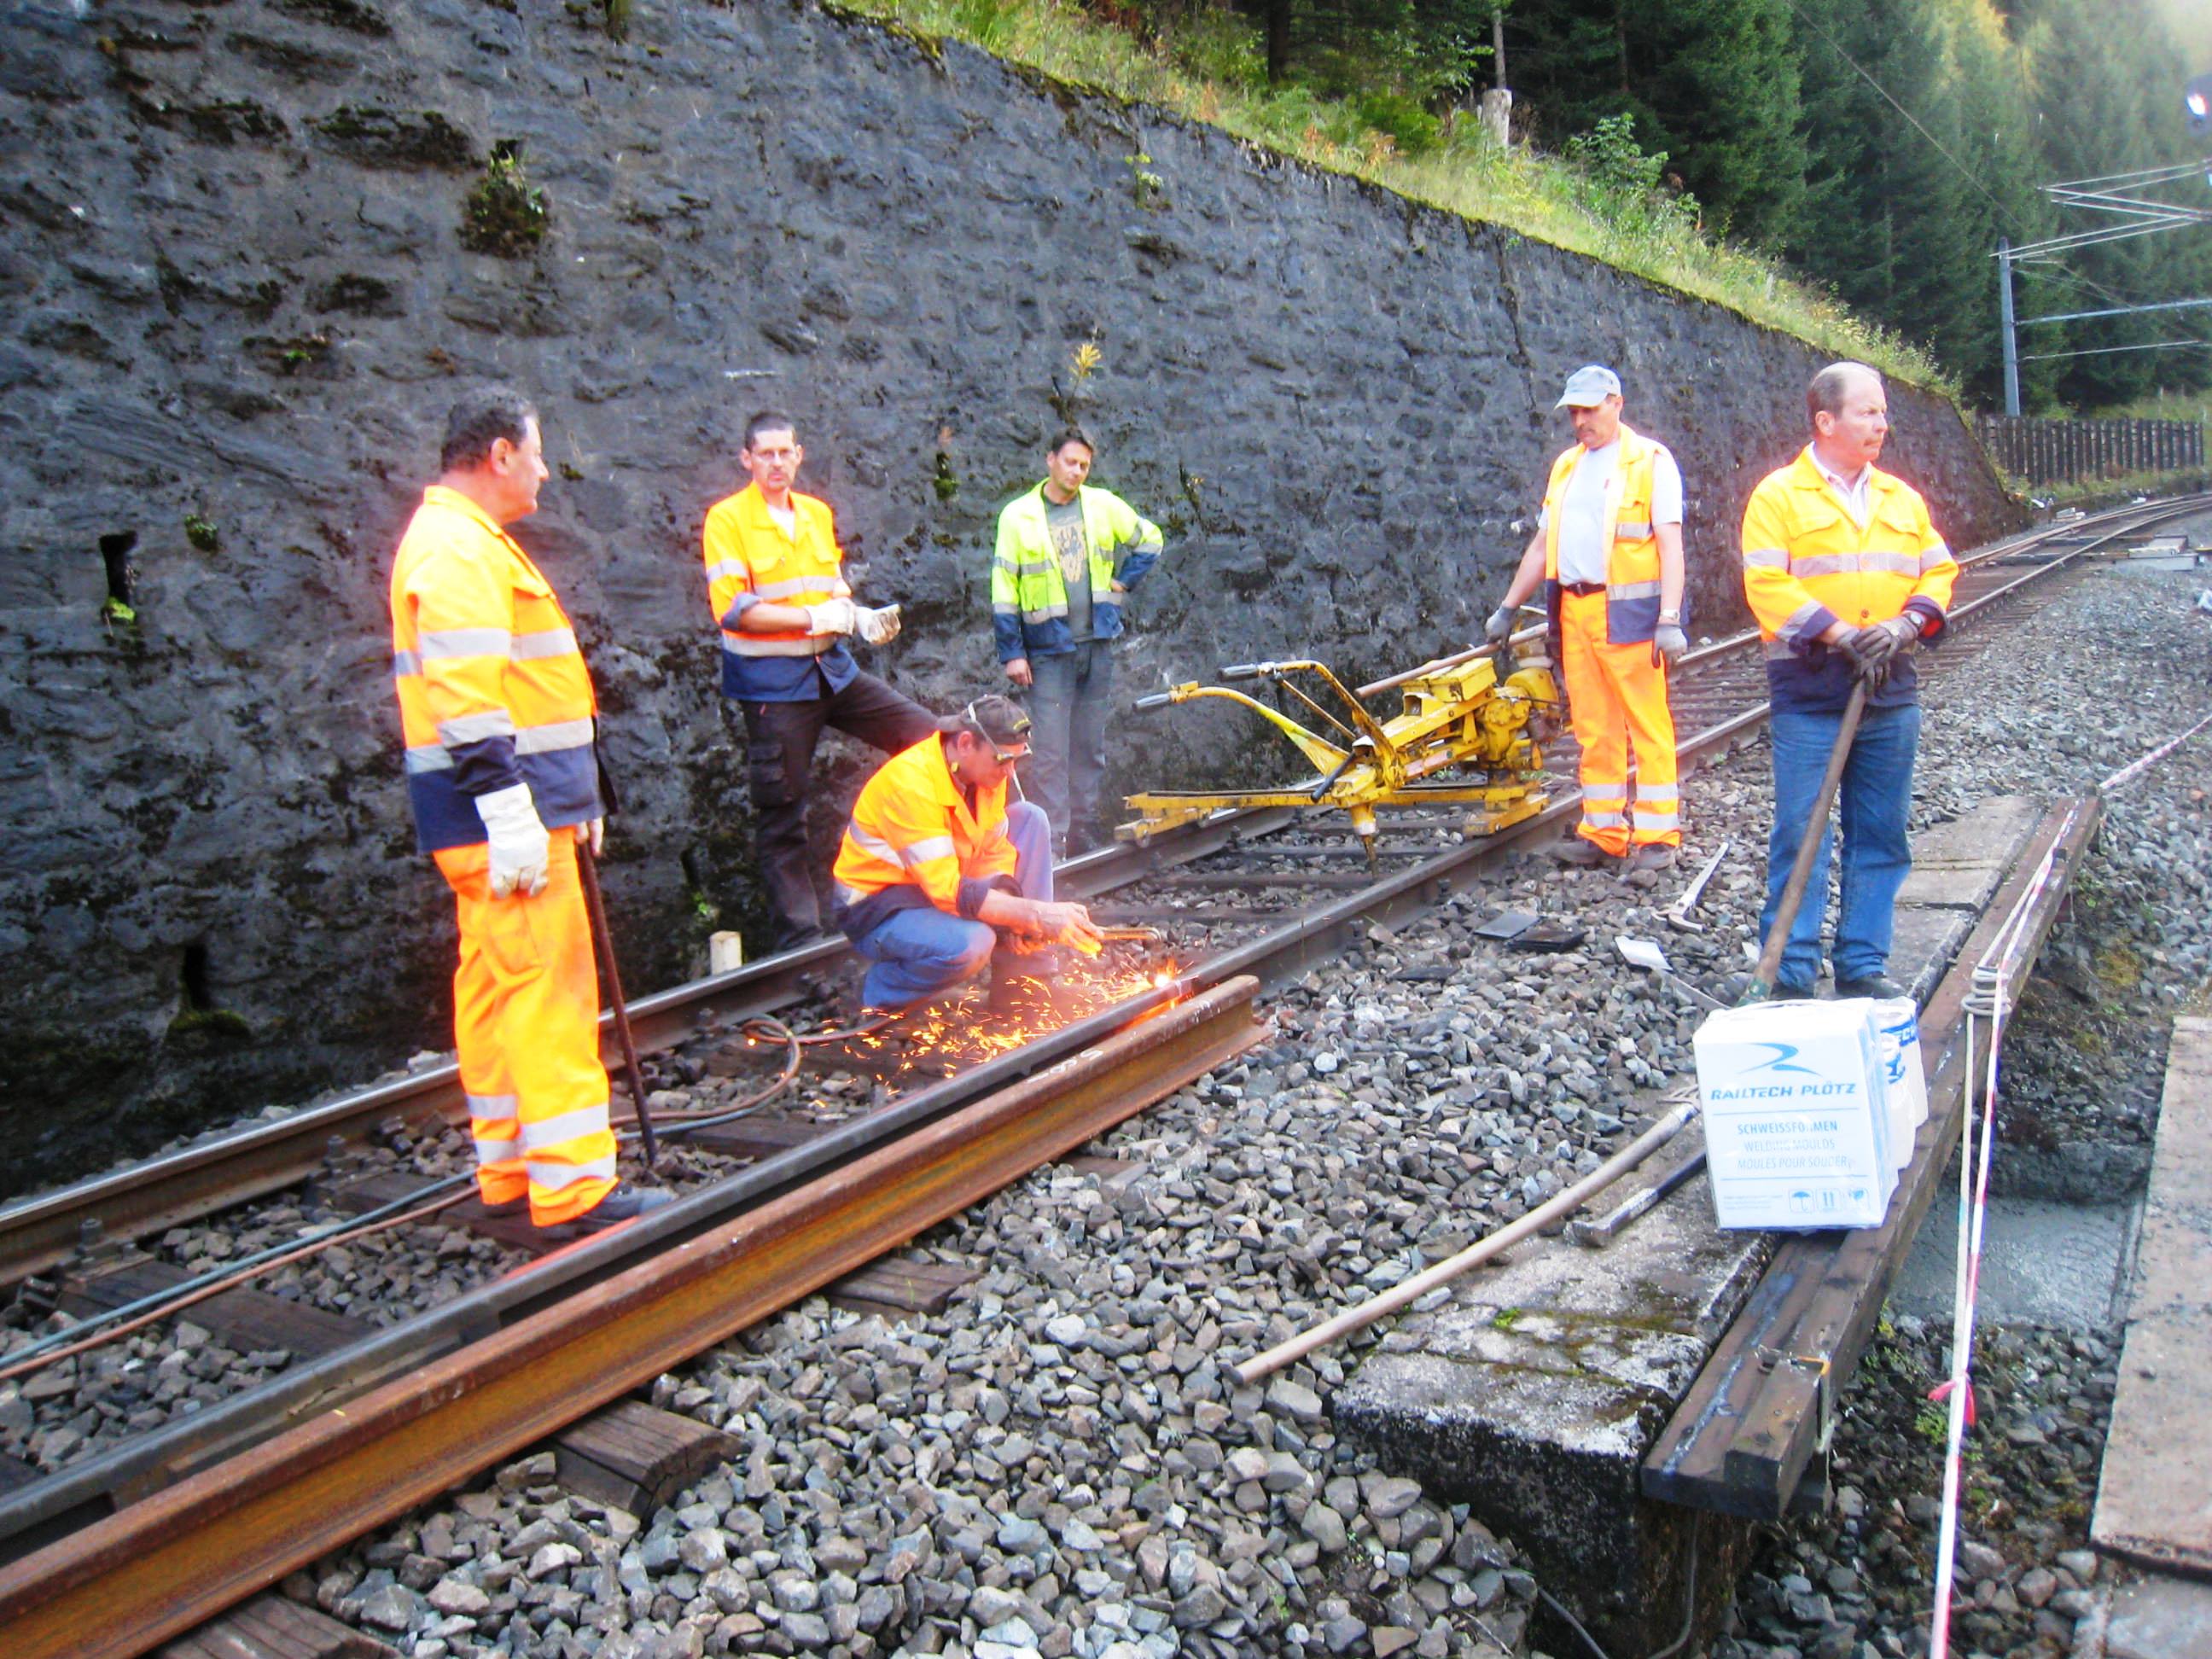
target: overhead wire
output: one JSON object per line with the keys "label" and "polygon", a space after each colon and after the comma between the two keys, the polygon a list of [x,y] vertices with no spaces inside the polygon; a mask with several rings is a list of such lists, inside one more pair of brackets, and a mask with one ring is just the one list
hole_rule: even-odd
{"label": "overhead wire", "polygon": [[[1977,174],[1948,148],[1796,0],[1789,0],[1792,12],[1911,125],[1978,194],[2016,231],[2027,228],[2017,212],[1996,195]],[[2133,305],[2142,301],[2118,295],[2091,277],[2067,270],[2052,259],[2047,274],[2091,290],[2116,305]],[[2038,354],[2019,357],[2020,362],[2045,361],[2152,347],[2093,348],[2075,352]],[[2195,164],[2181,167],[2144,170],[2142,176],[2155,183],[2193,173]],[[2211,343],[2186,338],[2159,343],[2161,347],[2192,347]],[[2109,179],[2077,181],[2085,185],[2136,179],[2137,174],[2117,174]]]}
{"label": "overhead wire", "polygon": [[2017,214],[1991,191],[1972,171],[1953,153],[1838,41],[1795,0],[1789,0],[1792,11],[1910,124],[1953,167],[2005,218],[2017,227],[2021,224]]}

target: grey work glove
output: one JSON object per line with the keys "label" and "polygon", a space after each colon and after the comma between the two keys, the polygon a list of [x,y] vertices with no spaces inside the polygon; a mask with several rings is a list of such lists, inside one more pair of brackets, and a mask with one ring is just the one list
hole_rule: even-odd
{"label": "grey work glove", "polygon": [[537,813],[528,784],[520,783],[475,797],[477,811],[488,833],[489,893],[495,899],[520,890],[534,897],[545,889],[550,852],[548,833]]}
{"label": "grey work glove", "polygon": [[1894,643],[1873,641],[1871,629],[1848,628],[1842,637],[1830,643],[1829,649],[1842,654],[1850,664],[1855,678],[1863,684],[1869,696],[1880,691],[1887,683]]}
{"label": "grey work glove", "polygon": [[878,608],[856,606],[854,631],[864,642],[872,646],[885,644],[898,635],[902,626],[899,604]]}
{"label": "grey work glove", "polygon": [[808,633],[812,635],[846,635],[855,632],[859,610],[849,598],[838,597],[822,603],[804,607],[809,620]]}
{"label": "grey work glove", "polygon": [[1662,622],[1656,625],[1652,642],[1652,665],[1656,667],[1662,659],[1670,666],[1676,663],[1689,647],[1685,630],[1677,623]]}
{"label": "grey work glove", "polygon": [[1861,654],[1887,664],[1899,652],[1909,649],[1921,636],[1920,618],[1910,613],[1902,614],[1860,629],[1856,638],[1856,648]]}
{"label": "grey work glove", "polygon": [[1485,640],[1491,644],[1497,644],[1509,638],[1513,630],[1514,609],[1510,606],[1502,605],[1491,614],[1485,623]]}

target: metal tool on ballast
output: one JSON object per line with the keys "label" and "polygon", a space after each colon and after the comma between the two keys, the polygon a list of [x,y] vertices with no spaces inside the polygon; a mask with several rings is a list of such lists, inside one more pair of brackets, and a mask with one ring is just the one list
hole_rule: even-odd
{"label": "metal tool on ballast", "polygon": [[1565,1236],[1575,1243],[1591,1249],[1603,1248],[1627,1225],[1650,1212],[1705,1166],[1705,1153],[1701,1148],[1662,1175],[1656,1182],[1594,1220],[1570,1219],[1565,1227]]}
{"label": "metal tool on ballast", "polygon": [[1674,969],[1656,942],[1621,934],[1615,939],[1616,947],[1625,960],[1685,989],[1713,1008],[1723,1008],[1729,1006]]}
{"label": "metal tool on ballast", "polygon": [[1705,925],[1692,919],[1690,913],[1696,906],[1731,845],[1731,839],[1724,837],[1716,850],[1678,898],[1663,914],[1664,919],[1672,926],[1680,930],[1702,933]]}
{"label": "metal tool on ballast", "polygon": [[[1449,805],[1475,808],[1463,828],[1470,835],[1488,835],[1539,813],[1549,801],[1540,745],[1557,731],[1561,703],[1547,660],[1516,661],[1508,641],[1438,659],[1363,690],[1401,690],[1401,712],[1381,720],[1324,665],[1306,659],[1231,665],[1220,671],[1223,681],[1267,680],[1312,711],[1334,735],[1327,737],[1240,690],[1190,682],[1135,701],[1138,711],[1205,698],[1222,698],[1251,709],[1280,730],[1317,769],[1316,778],[1276,788],[1146,792],[1125,798],[1136,818],[1116,827],[1117,838],[1138,842],[1223,811],[1319,805],[1343,810],[1372,860],[1379,807]],[[1455,768],[1481,772],[1480,782],[1425,782]],[[1342,709],[1327,708],[1297,682],[1317,678]]]}

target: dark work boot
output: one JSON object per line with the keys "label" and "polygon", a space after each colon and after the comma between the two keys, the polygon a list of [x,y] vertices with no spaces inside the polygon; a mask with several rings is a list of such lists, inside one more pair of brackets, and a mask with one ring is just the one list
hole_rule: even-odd
{"label": "dark work boot", "polygon": [[579,1237],[601,1231],[671,1204],[674,1196],[665,1190],[635,1187],[623,1181],[612,1187],[592,1208],[569,1221],[539,1229],[550,1237]]}
{"label": "dark work boot", "polygon": [[1882,973],[1857,978],[1838,978],[1835,983],[1838,997],[1846,999],[1866,998],[1879,1000],[1903,999],[1910,995],[1909,991]]}
{"label": "dark work boot", "polygon": [[1576,836],[1543,848],[1543,854],[1556,863],[1567,867],[1587,868],[1604,867],[1619,864],[1620,860],[1592,841]]}

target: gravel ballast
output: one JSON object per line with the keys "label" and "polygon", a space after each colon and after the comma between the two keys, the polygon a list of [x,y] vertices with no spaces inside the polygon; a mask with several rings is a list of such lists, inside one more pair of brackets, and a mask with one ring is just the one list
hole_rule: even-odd
{"label": "gravel ballast", "polygon": [[[1614,933],[1662,939],[1678,969],[1725,999],[1743,971],[1763,882],[1769,760],[1757,741],[1689,781],[1683,866],[1626,882],[1516,860],[1496,881],[1350,953],[1267,1003],[1276,1028],[1266,1043],[1086,1149],[1127,1162],[1125,1173],[1044,1169],[918,1241],[915,1252],[981,1273],[942,1313],[891,1324],[811,1299],[660,1380],[653,1401],[736,1434],[748,1450],[653,1516],[630,1516],[561,1493],[541,1455],[289,1580],[285,1587],[425,1659],[459,1654],[963,1653],[981,1659],[1266,1654],[1528,1654],[1544,1594],[1512,1542],[1371,1462],[1332,1432],[1328,1401],[1362,1348],[1329,1350],[1252,1389],[1236,1387],[1227,1364],[1417,1271],[1557,1191],[1646,1121],[1659,1092],[1689,1080],[1697,1006],[1617,961]],[[2205,738],[2119,793],[2010,1047],[2002,1170],[2015,1148],[2148,1147],[2168,1020],[2212,975],[2212,818],[2203,786]],[[1924,828],[1998,793],[2078,793],[2212,708],[2212,619],[2191,609],[2203,579],[2104,567],[2001,639],[1947,647],[1928,694],[1915,821]],[[1922,1414],[1949,1334],[1899,1322],[1846,1393],[1831,1515],[1773,1531],[1713,1652],[1735,1659],[1861,1659],[1923,1650],[1940,1468]],[[2118,1334],[1984,1333],[1984,1425],[1977,1437],[1965,1636],[1989,1654],[2063,1653],[2103,1577],[2081,1554]],[[1587,935],[1581,947],[1538,955],[1476,937],[1474,925],[1500,908],[1532,908]],[[1699,907],[1706,933],[1671,933],[1658,915],[1723,835],[1736,844]],[[2078,1178],[2125,1182],[2124,1156]],[[2126,1057],[2106,1064],[2084,1043],[2087,1031]]]}

